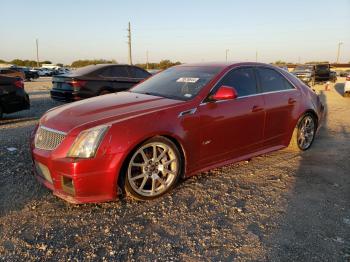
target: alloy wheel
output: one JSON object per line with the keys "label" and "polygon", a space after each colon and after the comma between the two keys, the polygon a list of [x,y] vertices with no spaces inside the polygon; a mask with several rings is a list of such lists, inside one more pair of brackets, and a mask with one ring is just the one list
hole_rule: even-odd
{"label": "alloy wheel", "polygon": [[313,117],[309,115],[306,115],[301,121],[299,125],[298,135],[297,136],[297,142],[300,149],[304,150],[308,149],[311,145],[313,141],[315,133],[315,123]]}
{"label": "alloy wheel", "polygon": [[160,142],[151,142],[139,148],[132,157],[129,163],[127,174],[128,181],[132,189],[141,196],[146,197],[153,197],[165,193],[175,182],[179,172],[179,160],[174,150],[167,144]]}

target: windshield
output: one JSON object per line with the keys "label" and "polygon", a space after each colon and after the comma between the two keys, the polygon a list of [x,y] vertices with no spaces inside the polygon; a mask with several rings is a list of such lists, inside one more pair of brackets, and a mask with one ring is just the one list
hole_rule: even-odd
{"label": "windshield", "polygon": [[146,94],[174,99],[178,100],[182,100],[186,101],[194,98],[199,92],[221,69],[221,67],[200,67],[183,66],[177,67],[170,68],[160,73],[155,75],[146,81],[141,83],[135,87],[131,89],[131,92]]}

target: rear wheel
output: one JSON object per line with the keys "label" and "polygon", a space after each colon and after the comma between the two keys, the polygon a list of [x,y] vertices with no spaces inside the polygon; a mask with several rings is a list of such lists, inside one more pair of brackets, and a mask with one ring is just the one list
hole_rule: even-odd
{"label": "rear wheel", "polygon": [[316,124],[315,117],[311,114],[307,114],[303,115],[298,122],[293,132],[293,133],[288,149],[300,151],[304,151],[310,148],[313,142],[315,136],[316,130]]}
{"label": "rear wheel", "polygon": [[128,163],[125,176],[125,190],[128,195],[139,200],[150,200],[158,197],[166,193],[172,189],[180,177],[182,162],[180,154],[175,144],[167,138],[161,137],[155,137],[148,140],[136,149],[136,150],[131,157]]}

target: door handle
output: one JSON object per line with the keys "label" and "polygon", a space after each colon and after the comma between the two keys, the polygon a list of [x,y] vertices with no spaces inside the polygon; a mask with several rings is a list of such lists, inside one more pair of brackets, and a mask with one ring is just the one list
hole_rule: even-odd
{"label": "door handle", "polygon": [[297,101],[295,99],[291,98],[288,99],[288,104],[293,104]]}
{"label": "door handle", "polygon": [[263,110],[265,109],[259,106],[256,105],[252,107],[252,112],[258,112]]}

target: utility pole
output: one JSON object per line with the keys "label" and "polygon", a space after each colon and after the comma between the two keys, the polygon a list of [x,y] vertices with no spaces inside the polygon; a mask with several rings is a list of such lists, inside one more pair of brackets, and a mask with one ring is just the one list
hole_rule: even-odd
{"label": "utility pole", "polygon": [[39,52],[38,43],[38,39],[36,39],[36,53],[37,63],[37,67],[39,67]]}
{"label": "utility pole", "polygon": [[226,49],[225,51],[226,63],[228,60],[228,55],[229,49]]}
{"label": "utility pole", "polygon": [[337,54],[337,58],[336,63],[338,64],[339,63],[340,53],[340,48],[343,43],[344,42],[339,42],[338,45]]}
{"label": "utility pole", "polygon": [[129,60],[129,64],[132,65],[132,57],[131,42],[131,26],[129,21],[128,26],[128,48]]}
{"label": "utility pole", "polygon": [[147,49],[146,54],[146,68],[148,71],[149,67],[149,52]]}
{"label": "utility pole", "polygon": [[257,63],[258,60],[258,51],[256,51],[256,56],[255,59]]}

